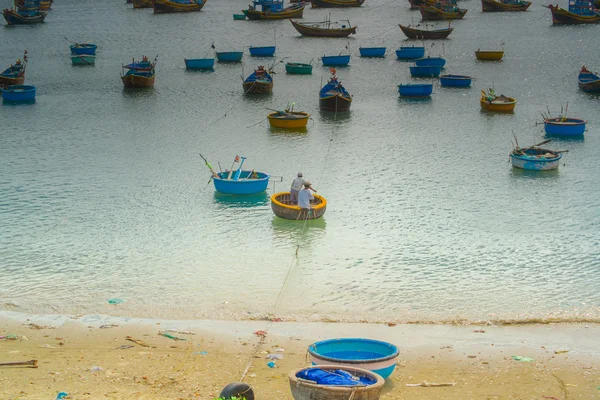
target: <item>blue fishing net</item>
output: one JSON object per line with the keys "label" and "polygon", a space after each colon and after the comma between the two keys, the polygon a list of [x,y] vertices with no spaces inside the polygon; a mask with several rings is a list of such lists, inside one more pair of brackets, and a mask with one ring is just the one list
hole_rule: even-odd
{"label": "blue fishing net", "polygon": [[324,385],[345,386],[362,386],[375,384],[378,381],[365,376],[357,377],[344,370],[339,370],[329,371],[318,368],[310,368],[300,371],[297,375],[297,377],[303,379],[315,382],[315,383]]}

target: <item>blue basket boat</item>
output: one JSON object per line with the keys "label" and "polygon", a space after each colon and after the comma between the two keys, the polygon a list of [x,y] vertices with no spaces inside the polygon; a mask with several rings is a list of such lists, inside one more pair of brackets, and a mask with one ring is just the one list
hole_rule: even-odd
{"label": "blue basket boat", "polygon": [[425,53],[425,47],[417,47],[411,46],[413,47],[400,47],[396,52],[397,58],[401,60],[411,60],[420,59],[424,57]]}
{"label": "blue basket boat", "polygon": [[510,155],[510,159],[513,167],[526,170],[542,171],[558,169],[562,155],[561,153],[533,146],[526,149],[515,149]]}
{"label": "blue basket boat", "polygon": [[342,338],[321,341],[311,344],[308,349],[313,365],[339,365],[355,367],[365,369],[377,373],[385,379],[389,377],[395,368],[397,359],[399,352],[396,346],[386,342],[361,338]]}
{"label": "blue basket boat", "polygon": [[431,96],[433,88],[433,84],[399,84],[398,88],[400,96],[407,97],[427,97]]}
{"label": "blue basket boat", "polygon": [[443,68],[445,66],[446,62],[445,58],[439,57],[427,57],[415,61],[416,66],[438,66]]}
{"label": "blue basket boat", "polygon": [[2,90],[2,96],[3,100],[10,102],[27,102],[35,100],[36,92],[36,87],[29,85],[12,85]]}
{"label": "blue basket boat", "polygon": [[582,119],[576,118],[564,118],[559,117],[555,118],[548,118],[544,120],[544,128],[547,135],[552,136],[558,136],[575,137],[584,135],[585,130],[587,121]]}
{"label": "blue basket boat", "polygon": [[206,70],[215,68],[214,67],[215,59],[213,58],[205,58],[201,59],[184,59],[185,63],[187,69]]}
{"label": "blue basket boat", "polygon": [[386,49],[386,47],[361,47],[359,48],[360,56],[363,57],[375,57],[380,58],[385,57]]}
{"label": "blue basket boat", "polygon": [[219,62],[239,62],[242,60],[243,56],[243,52],[216,52],[216,56]]}
{"label": "blue basket boat", "polygon": [[96,55],[97,45],[89,43],[85,43],[79,44],[80,43],[76,43],[72,45],[71,44],[70,49],[72,54],[83,55]]}
{"label": "blue basket boat", "polygon": [[261,193],[265,191],[267,188],[270,176],[265,173],[245,170],[239,171],[240,170],[232,172],[231,179],[228,180],[229,172],[223,172],[217,173],[218,177],[214,177],[213,180],[215,190],[221,193],[230,194],[241,194],[245,195]]}
{"label": "blue basket boat", "polygon": [[439,77],[442,68],[438,66],[411,66],[410,69],[411,76],[416,77]]}
{"label": "blue basket boat", "polygon": [[275,53],[276,49],[276,46],[265,46],[263,47],[249,47],[249,51],[251,56],[262,57],[273,57]]}
{"label": "blue basket boat", "polygon": [[339,56],[323,56],[322,58],[322,62],[324,66],[346,66],[349,64],[350,60],[350,55],[341,55]]}
{"label": "blue basket boat", "polygon": [[472,82],[472,77],[468,76],[447,74],[449,75],[444,75],[440,76],[440,80],[441,86],[446,87],[470,87]]}

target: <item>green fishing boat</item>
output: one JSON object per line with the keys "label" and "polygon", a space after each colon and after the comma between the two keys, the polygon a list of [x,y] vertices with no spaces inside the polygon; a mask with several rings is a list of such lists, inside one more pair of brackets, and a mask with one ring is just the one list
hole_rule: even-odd
{"label": "green fishing boat", "polygon": [[71,54],[72,65],[94,65],[96,56],[94,55],[81,55],[73,54],[72,56]]}
{"label": "green fishing boat", "polygon": [[311,75],[312,73],[312,64],[294,63],[286,63],[285,68],[286,68],[286,72],[290,74],[307,75]]}

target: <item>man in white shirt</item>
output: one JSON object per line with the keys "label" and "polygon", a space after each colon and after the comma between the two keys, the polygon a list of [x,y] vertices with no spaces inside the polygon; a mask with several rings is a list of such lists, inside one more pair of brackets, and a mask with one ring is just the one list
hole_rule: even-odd
{"label": "man in white shirt", "polygon": [[291,186],[290,193],[290,200],[292,204],[297,204],[298,200],[298,194],[299,192],[302,188],[305,182],[303,178],[302,179],[303,175],[301,171],[297,174],[297,178],[294,179]]}
{"label": "man in white shirt", "polygon": [[314,197],[312,193],[311,192],[312,188],[311,187],[311,183],[307,181],[305,182],[304,183],[304,188],[299,192],[298,197],[298,206],[303,210],[309,210],[311,209],[310,200],[314,199]]}

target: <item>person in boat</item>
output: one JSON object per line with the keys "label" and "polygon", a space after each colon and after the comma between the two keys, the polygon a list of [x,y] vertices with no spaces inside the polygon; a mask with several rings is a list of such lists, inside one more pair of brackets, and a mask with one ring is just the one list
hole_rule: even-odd
{"label": "person in boat", "polygon": [[[298,204],[299,197],[299,193],[303,188],[305,186],[306,182],[303,178],[303,176],[302,172],[298,172],[297,176],[293,181],[290,190],[290,200],[292,204]],[[309,184],[310,190],[317,191],[312,188]]]}
{"label": "person in boat", "polygon": [[304,187],[298,194],[298,206],[304,211],[310,211],[311,208],[310,201],[314,199],[314,197],[310,190],[317,192],[311,187],[311,183],[307,181],[304,182]]}

